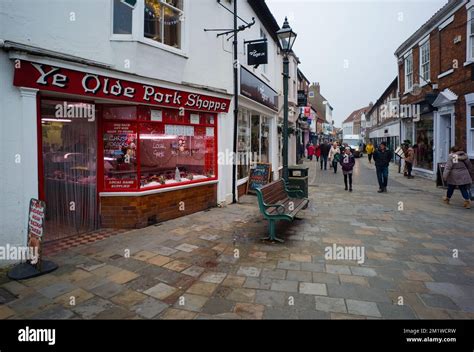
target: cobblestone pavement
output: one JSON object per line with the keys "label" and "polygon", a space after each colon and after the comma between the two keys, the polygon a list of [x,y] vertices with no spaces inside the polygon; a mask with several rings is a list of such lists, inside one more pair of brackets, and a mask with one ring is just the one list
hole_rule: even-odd
{"label": "cobblestone pavement", "polygon": [[[435,188],[432,182],[421,179],[407,180],[392,168],[388,193],[378,194],[373,166],[358,158],[353,193],[343,191],[342,175],[316,169],[313,162],[310,177],[310,207],[300,213],[302,219],[290,224],[281,222],[277,227],[279,236],[286,240],[283,245],[260,241],[267,231],[267,224],[257,210],[255,197],[246,195],[240,204],[198,213],[154,226],[117,235],[96,243],[70,249],[50,258],[59,264],[60,268],[52,274],[20,282],[0,278],[0,296],[7,302],[0,305],[0,319],[32,318],[37,319],[204,319],[212,318],[251,319],[417,319],[474,319],[474,251],[473,210],[463,209],[460,195],[456,194],[450,207],[440,201],[443,191]],[[326,259],[327,247],[365,249],[362,260]]]}

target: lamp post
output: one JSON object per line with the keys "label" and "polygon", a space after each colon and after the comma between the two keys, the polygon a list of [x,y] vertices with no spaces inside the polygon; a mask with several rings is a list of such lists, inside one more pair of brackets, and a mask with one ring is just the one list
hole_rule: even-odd
{"label": "lamp post", "polygon": [[283,131],[283,179],[288,183],[288,91],[289,69],[289,58],[288,56],[291,51],[297,35],[291,28],[289,25],[287,18],[286,17],[284,23],[282,27],[277,33],[284,56],[283,59],[283,80],[284,100],[284,104],[283,108],[284,112]]}

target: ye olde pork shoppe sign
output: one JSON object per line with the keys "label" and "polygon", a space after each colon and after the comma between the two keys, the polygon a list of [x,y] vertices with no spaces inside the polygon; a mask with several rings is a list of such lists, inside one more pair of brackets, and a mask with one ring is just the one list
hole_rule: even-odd
{"label": "ye olde pork shoppe sign", "polygon": [[14,85],[20,87],[38,88],[37,89],[99,98],[116,99],[126,101],[132,101],[136,103],[149,104],[175,108],[182,108],[191,110],[227,113],[230,105],[230,100],[216,97],[170,89],[107,77],[95,74],[88,73],[24,61],[15,65]]}

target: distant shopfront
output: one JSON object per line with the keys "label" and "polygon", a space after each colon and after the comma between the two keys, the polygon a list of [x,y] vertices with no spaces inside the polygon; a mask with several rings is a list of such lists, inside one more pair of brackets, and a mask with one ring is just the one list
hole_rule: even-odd
{"label": "distant shopfront", "polygon": [[240,92],[238,122],[238,134],[237,179],[238,191],[239,195],[245,194],[250,168],[256,163],[267,163],[272,164],[272,172],[279,166],[273,157],[277,151],[275,150],[280,148],[279,143],[275,143],[278,135],[277,129],[278,95],[273,89],[244,67],[241,67],[240,76]]}
{"label": "distant shopfront", "polygon": [[15,69],[14,86],[37,89],[39,193],[40,197],[47,204],[46,242],[90,231],[101,227],[138,228],[214,206],[217,202],[217,128],[219,116],[228,112],[230,99],[154,86],[146,82],[135,82],[54,66],[22,61],[20,67]]}

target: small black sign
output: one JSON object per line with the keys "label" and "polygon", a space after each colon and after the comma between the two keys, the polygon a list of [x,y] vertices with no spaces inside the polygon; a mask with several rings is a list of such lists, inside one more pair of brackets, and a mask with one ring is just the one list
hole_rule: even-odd
{"label": "small black sign", "polygon": [[305,90],[298,90],[298,106],[306,106],[308,105],[307,101],[307,97],[308,98]]}
{"label": "small black sign", "polygon": [[248,44],[248,55],[247,53],[248,61],[248,65],[250,66],[254,66],[268,63],[267,46],[267,42],[261,42],[257,43],[252,43]]}

